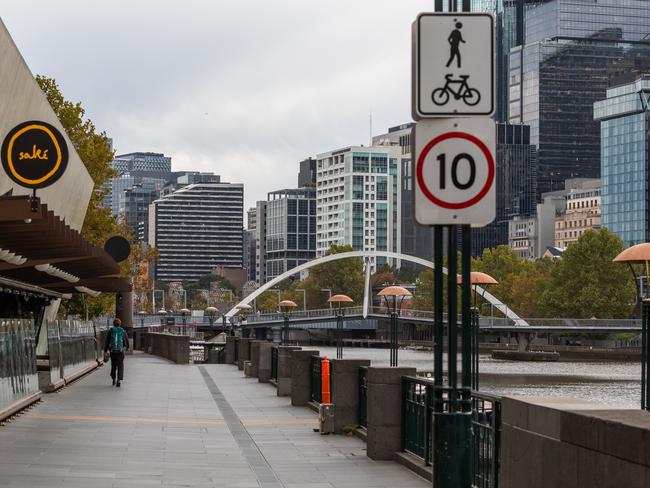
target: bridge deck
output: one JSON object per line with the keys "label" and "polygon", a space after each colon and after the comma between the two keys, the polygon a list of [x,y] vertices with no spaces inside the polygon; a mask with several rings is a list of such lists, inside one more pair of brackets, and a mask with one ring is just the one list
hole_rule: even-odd
{"label": "bridge deck", "polygon": [[44,402],[0,428],[0,477],[3,487],[69,487],[115,488],[147,486],[301,488],[360,487],[423,487],[431,485],[394,462],[376,462],[366,457],[365,444],[354,437],[322,436],[313,432],[317,415],[305,408],[291,407],[289,399],[275,397],[275,389],[254,379],[244,379],[241,372],[229,365],[183,366],[142,354],[127,357],[125,379],[121,389],[111,387],[108,368],[104,367],[58,393],[45,396]]}

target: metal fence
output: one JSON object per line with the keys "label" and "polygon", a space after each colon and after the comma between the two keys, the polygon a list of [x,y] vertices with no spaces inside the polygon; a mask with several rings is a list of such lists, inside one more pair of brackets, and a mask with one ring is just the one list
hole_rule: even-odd
{"label": "metal fence", "polygon": [[[478,488],[499,488],[501,422],[501,401],[499,397],[472,391],[472,427],[474,439],[473,466],[474,473],[472,486]],[[419,377],[404,376],[403,381],[402,424],[402,449],[422,459],[425,465],[432,465],[434,406],[434,385],[432,380]]]}
{"label": "metal fence", "polygon": [[271,378],[276,381],[277,381],[278,373],[278,348],[276,347],[272,347],[271,350]]}
{"label": "metal fence", "polygon": [[311,366],[311,400],[316,403],[322,403],[322,385],[321,364],[322,358],[318,356],[313,356]]}
{"label": "metal fence", "polygon": [[68,376],[84,367],[96,362],[102,347],[96,336],[96,329],[93,321],[69,320],[56,320],[47,322],[48,338],[48,353],[50,372],[50,379],[52,384]]}
{"label": "metal fence", "polygon": [[0,319],[0,409],[39,391],[36,357],[35,329],[33,320],[25,319]]}
{"label": "metal fence", "polygon": [[368,388],[368,379],[367,381],[368,368],[364,366],[359,367],[358,388],[359,388],[358,395],[358,424],[360,427],[367,428],[367,410]]}

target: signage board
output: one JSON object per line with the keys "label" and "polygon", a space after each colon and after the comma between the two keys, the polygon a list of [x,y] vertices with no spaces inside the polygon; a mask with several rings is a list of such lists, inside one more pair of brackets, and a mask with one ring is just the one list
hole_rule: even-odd
{"label": "signage board", "polygon": [[496,206],[495,123],[490,117],[473,117],[469,118],[432,119],[418,121],[414,127],[412,137],[413,169],[415,184],[414,195],[415,221],[422,225],[440,225],[471,224],[476,227],[487,225],[494,219]]}
{"label": "signage board", "polygon": [[414,119],[457,116],[464,115],[491,115],[494,110],[494,17],[487,13],[421,13],[413,25],[413,69],[412,110]]}
{"label": "signage board", "polygon": [[54,183],[62,176],[66,169],[69,155],[66,141],[60,132],[50,124],[40,121],[28,121],[20,124],[9,131],[2,143],[0,157],[4,170],[13,181],[24,187],[34,189],[47,187]]}

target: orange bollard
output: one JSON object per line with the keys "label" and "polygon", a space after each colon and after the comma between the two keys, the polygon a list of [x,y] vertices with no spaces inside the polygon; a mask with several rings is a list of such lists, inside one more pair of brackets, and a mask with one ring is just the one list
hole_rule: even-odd
{"label": "orange bollard", "polygon": [[331,403],[330,378],[330,362],[328,358],[324,357],[321,362],[321,388],[322,390],[321,403],[325,403],[327,404]]}

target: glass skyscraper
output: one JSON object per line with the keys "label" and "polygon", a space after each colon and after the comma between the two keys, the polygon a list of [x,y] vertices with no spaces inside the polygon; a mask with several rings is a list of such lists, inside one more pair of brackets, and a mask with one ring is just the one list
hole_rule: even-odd
{"label": "glass skyscraper", "polygon": [[538,146],[538,195],[563,188],[565,179],[579,177],[598,178],[600,171],[600,130],[593,118],[593,103],[605,97],[606,88],[620,76],[629,73],[641,73],[650,70],[650,43],[646,41],[650,33],[650,2],[638,0],[554,0],[540,4],[527,6],[525,12],[525,44],[510,51],[509,63],[508,119],[511,124],[523,123],[531,127],[531,144]]}
{"label": "glass skyscraper", "polygon": [[314,259],[316,255],[316,190],[312,188],[300,188],[275,191],[268,194],[266,205],[266,215],[265,256],[264,260],[266,269],[265,276],[267,281],[299,265]]}
{"label": "glass skyscraper", "polygon": [[607,99],[594,103],[594,118],[601,123],[601,222],[603,226],[623,239],[625,246],[629,246],[650,241],[649,216],[648,132],[650,128],[650,74],[635,80],[607,90]]}

